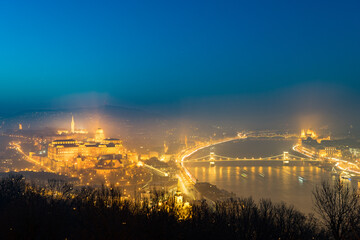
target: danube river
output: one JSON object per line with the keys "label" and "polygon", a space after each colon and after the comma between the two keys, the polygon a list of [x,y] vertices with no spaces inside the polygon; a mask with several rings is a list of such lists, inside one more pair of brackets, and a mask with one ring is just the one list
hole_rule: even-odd
{"label": "danube river", "polygon": [[[260,162],[254,162],[250,161],[242,162],[217,162],[213,168],[207,163],[185,163],[188,169],[199,182],[208,182],[216,185],[220,188],[234,193],[239,197],[252,197],[256,200],[263,198],[269,198],[274,202],[278,202],[282,201],[293,205],[298,209],[307,213],[313,212],[312,192],[315,186],[323,180],[331,180],[331,176],[330,172],[309,163],[291,163],[285,166],[282,161],[269,163],[265,160]],[[232,157],[249,158],[267,157],[281,154],[285,151],[291,151],[294,141],[276,140],[239,140],[237,141],[216,145],[212,151],[217,155]],[[196,153],[189,159],[204,156],[209,154],[210,148],[207,148]]]}

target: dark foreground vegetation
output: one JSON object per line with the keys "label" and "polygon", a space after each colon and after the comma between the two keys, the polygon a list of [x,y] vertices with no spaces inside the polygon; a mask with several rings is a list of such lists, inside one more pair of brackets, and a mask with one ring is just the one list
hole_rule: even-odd
{"label": "dark foreground vegetation", "polygon": [[256,204],[251,198],[223,201],[217,203],[215,209],[211,208],[205,203],[195,204],[187,209],[176,205],[172,198],[164,199],[162,194],[155,194],[153,198],[154,204],[150,205],[143,202],[132,202],[122,200],[118,189],[104,187],[99,189],[84,188],[76,191],[69,185],[52,182],[45,188],[28,185],[21,176],[12,176],[0,181],[0,229],[1,239],[359,239],[359,205],[358,196],[339,182],[333,186],[326,183],[314,191],[316,202],[316,207],[321,217],[321,221],[312,216],[306,216],[292,207],[284,204],[274,204],[269,200],[262,200]]}

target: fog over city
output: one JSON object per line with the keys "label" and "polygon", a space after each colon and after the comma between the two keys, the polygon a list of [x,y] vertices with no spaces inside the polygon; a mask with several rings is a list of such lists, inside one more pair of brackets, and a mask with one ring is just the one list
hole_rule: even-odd
{"label": "fog over city", "polygon": [[[10,102],[12,109],[5,109],[1,115],[4,119],[20,117],[27,114],[37,112],[52,112],[95,113],[93,122],[79,121],[84,127],[89,128],[91,123],[93,128],[97,128],[103,116],[96,113],[107,107],[114,108],[108,112],[109,117],[119,120],[129,119],[145,123],[153,123],[152,120],[157,119],[161,121],[179,122],[184,121],[199,122],[209,124],[220,124],[245,129],[282,129],[325,128],[331,127],[333,131],[346,131],[351,126],[357,130],[360,116],[356,110],[359,106],[359,98],[356,90],[349,85],[316,81],[311,83],[304,83],[289,87],[244,93],[224,94],[210,94],[206,96],[184,96],[166,101],[152,102],[152,96],[148,102],[142,102],[132,103],[121,100],[121,96],[95,92],[85,93],[75,93],[51,99],[46,103],[36,102],[32,106],[20,105]],[[47,126],[65,127],[64,118],[59,116],[59,119],[50,119]],[[154,99],[158,98],[158,94],[155,90]],[[24,121],[31,121],[31,118]]]}
{"label": "fog over city", "polygon": [[239,1],[188,0],[180,1],[116,1],[110,0],[16,1],[2,0],[0,6],[0,239],[222,239],[277,240],[332,239],[336,240],[359,239],[360,233],[360,29],[360,1],[348,1]]}

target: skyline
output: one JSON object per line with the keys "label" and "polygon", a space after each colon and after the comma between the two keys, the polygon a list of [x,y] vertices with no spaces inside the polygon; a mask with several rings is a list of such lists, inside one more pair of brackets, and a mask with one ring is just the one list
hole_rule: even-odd
{"label": "skyline", "polygon": [[141,0],[125,1],[104,0],[18,1],[2,0],[0,7],[0,233],[7,239],[306,239],[357,239],[360,234],[360,81],[360,2],[353,0],[342,2],[333,0],[227,1],[206,0],[190,1]]}

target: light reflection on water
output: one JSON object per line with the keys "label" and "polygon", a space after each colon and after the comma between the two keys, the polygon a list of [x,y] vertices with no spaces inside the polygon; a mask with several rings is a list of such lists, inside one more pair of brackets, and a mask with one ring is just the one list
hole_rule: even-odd
{"label": "light reflection on water", "polygon": [[[201,182],[209,182],[216,185],[220,188],[234,193],[239,197],[248,197],[252,196],[256,201],[262,198],[270,198],[274,202],[278,202],[283,201],[289,204],[293,204],[296,208],[306,213],[313,212],[312,193],[315,186],[319,184],[324,180],[329,180],[333,179],[330,173],[323,169],[307,163],[291,163],[288,165],[283,165],[282,161],[273,163],[263,161],[261,162],[216,162],[215,167],[210,167],[209,163],[186,163],[187,169]],[[284,150],[292,154],[291,148],[295,141],[281,140],[242,140],[215,145],[215,154],[222,156],[246,158],[249,159],[253,157],[267,157],[282,154]],[[210,150],[206,148],[191,156],[194,160],[199,157],[208,155]],[[306,179],[303,182],[299,177]],[[353,181],[352,184],[357,184]]]}
{"label": "light reflection on water", "polygon": [[[204,163],[202,164],[187,164],[188,168],[200,182],[209,182],[216,185],[220,188],[233,192],[240,197],[247,197],[251,196],[257,200],[263,198],[270,198],[275,202],[283,201],[287,203],[292,204],[300,210],[307,212],[312,212],[312,192],[316,184],[320,184],[322,180],[329,180],[331,177],[329,172],[314,166],[309,165],[301,166],[278,166],[278,164],[265,166],[242,166],[237,163],[224,163],[228,166],[221,166],[217,163],[216,167],[211,167]],[[306,181],[298,180],[301,175]]]}

